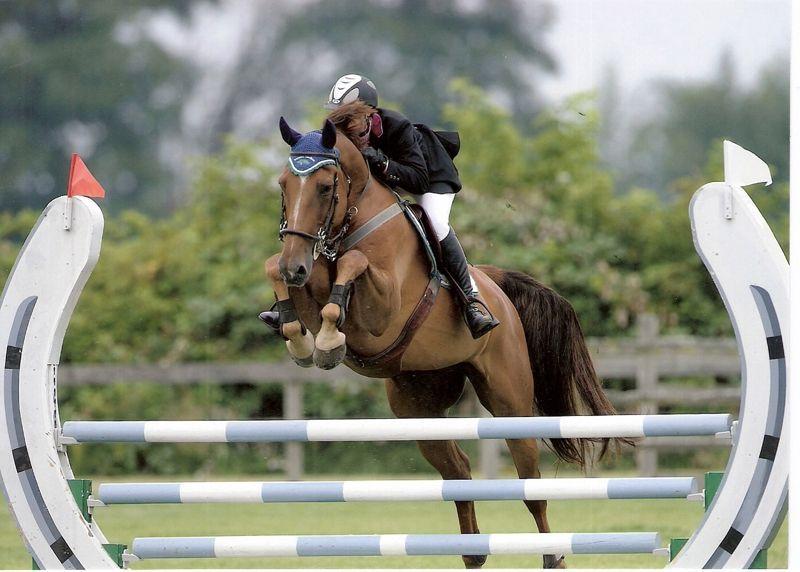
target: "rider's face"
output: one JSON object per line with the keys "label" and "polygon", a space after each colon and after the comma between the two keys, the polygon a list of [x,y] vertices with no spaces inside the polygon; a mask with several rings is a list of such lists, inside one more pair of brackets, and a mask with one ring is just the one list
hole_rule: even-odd
{"label": "rider's face", "polygon": [[363,148],[369,145],[369,140],[371,128],[371,116],[366,114],[364,116],[352,118],[349,127],[350,130],[356,132],[360,148]]}

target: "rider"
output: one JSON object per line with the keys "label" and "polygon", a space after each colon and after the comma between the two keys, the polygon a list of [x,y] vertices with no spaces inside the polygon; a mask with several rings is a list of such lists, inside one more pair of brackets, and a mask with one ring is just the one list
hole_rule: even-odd
{"label": "rider", "polygon": [[463,250],[455,233],[449,224],[449,215],[455,195],[461,188],[458,172],[452,159],[458,151],[459,143],[457,133],[439,133],[422,124],[414,125],[399,112],[378,107],[378,93],[373,82],[362,75],[348,74],[339,78],[330,91],[326,109],[334,110],[344,105],[359,101],[369,106],[365,115],[362,152],[374,176],[391,188],[400,188],[414,195],[418,204],[424,209],[432,225],[441,249],[444,268],[465,296],[455,296],[461,303],[465,320],[474,338],[481,337],[499,324],[478,298],[478,290],[468,271],[468,264]]}
{"label": "rider", "polygon": [[[459,144],[457,133],[435,132],[423,124],[412,125],[408,119],[398,112],[378,107],[378,95],[374,83],[364,76],[350,74],[340,77],[332,88],[325,108],[332,110],[358,102],[364,106],[364,128],[360,147],[373,175],[387,186],[414,194],[417,202],[425,210],[440,244],[444,269],[464,295],[455,297],[462,307],[465,320],[474,338],[481,337],[499,324],[479,298],[479,292],[469,273],[467,260],[458,239],[449,224],[449,215],[455,195],[461,188],[458,172],[452,159],[458,152]],[[259,317],[277,331],[280,324],[278,312],[261,312]]]}

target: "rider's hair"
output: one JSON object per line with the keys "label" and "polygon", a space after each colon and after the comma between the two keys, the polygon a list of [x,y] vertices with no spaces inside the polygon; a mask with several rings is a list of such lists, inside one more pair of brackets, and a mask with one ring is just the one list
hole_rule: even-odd
{"label": "rider's hair", "polygon": [[360,119],[368,116],[376,111],[373,107],[359,100],[342,105],[333,110],[328,117],[341,132],[351,140],[359,149],[365,145],[359,138],[359,134],[363,132],[364,126],[361,121],[353,122],[352,119]]}

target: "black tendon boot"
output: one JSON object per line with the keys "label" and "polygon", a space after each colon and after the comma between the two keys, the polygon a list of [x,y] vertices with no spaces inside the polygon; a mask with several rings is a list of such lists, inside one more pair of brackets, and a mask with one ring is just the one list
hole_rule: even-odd
{"label": "black tendon boot", "polygon": [[444,268],[454,283],[463,293],[465,297],[455,296],[461,302],[464,318],[474,339],[481,337],[501,323],[494,318],[486,306],[478,300],[478,292],[474,290],[468,269],[467,261],[463,250],[453,230],[451,228],[449,233],[440,243]]}

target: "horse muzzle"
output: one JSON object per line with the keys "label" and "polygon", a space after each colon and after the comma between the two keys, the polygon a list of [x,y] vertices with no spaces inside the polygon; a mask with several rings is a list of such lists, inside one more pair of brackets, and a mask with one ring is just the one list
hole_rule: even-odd
{"label": "horse muzzle", "polygon": [[288,262],[282,257],[279,261],[279,272],[286,285],[290,287],[303,287],[309,278],[313,261],[309,260],[304,263]]}

